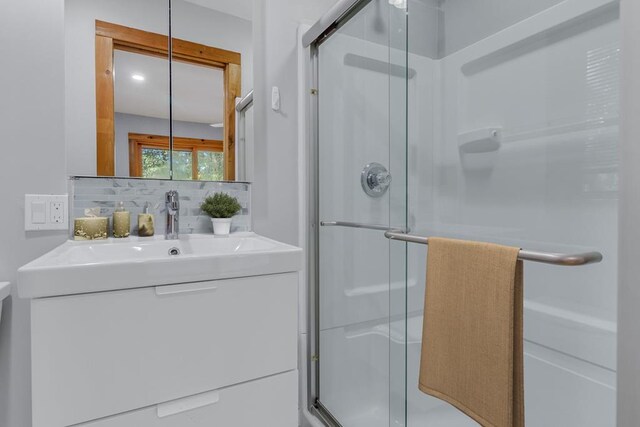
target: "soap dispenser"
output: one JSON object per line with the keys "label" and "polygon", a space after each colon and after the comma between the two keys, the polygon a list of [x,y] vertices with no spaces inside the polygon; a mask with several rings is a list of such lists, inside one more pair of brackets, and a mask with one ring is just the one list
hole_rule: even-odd
{"label": "soap dispenser", "polygon": [[120,201],[117,206],[113,214],[113,236],[116,238],[122,238],[129,237],[130,233],[130,212],[126,211],[124,207],[124,203]]}
{"label": "soap dispenser", "polygon": [[150,204],[147,202],[144,207],[143,212],[144,213],[138,214],[138,235],[142,237],[149,237],[154,235],[154,219],[153,215],[149,213]]}

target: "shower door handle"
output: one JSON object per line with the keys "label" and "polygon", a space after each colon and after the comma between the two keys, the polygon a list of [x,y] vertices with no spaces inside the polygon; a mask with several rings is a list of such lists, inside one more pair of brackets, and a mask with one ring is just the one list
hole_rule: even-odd
{"label": "shower door handle", "polygon": [[353,228],[358,228],[374,230],[395,232],[398,233],[409,233],[408,229],[401,227],[392,227],[387,225],[375,224],[358,223],[354,222],[340,221],[320,221],[320,226],[331,226]]}

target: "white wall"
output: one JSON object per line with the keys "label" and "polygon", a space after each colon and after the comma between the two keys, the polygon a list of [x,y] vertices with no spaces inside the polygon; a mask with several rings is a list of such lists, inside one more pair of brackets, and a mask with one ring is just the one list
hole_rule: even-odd
{"label": "white wall", "polygon": [[[68,175],[95,175],[96,171],[95,90],[95,19],[102,20],[161,34],[168,34],[168,14],[167,3],[154,0],[65,0],[65,27],[66,103],[65,107],[68,151],[67,149]],[[240,52],[242,56],[242,78],[243,94],[251,89],[253,77],[252,25],[249,21],[179,0],[175,0],[173,4],[172,33],[173,37]]]}
{"label": "white wall", "polygon": [[[315,22],[336,0],[305,0],[301,1],[281,0],[254,0],[254,34],[259,35],[254,38],[254,106],[255,110],[254,175],[254,184],[252,188],[254,228],[256,232],[293,244],[298,244],[298,101],[297,44],[296,32],[300,22]],[[277,112],[271,110],[271,86],[279,86],[281,96],[281,110]]]}
{"label": "white wall", "polygon": [[638,259],[640,255],[640,228],[637,221],[640,216],[640,199],[638,191],[640,184],[640,124],[638,120],[640,114],[640,45],[640,3],[636,0],[622,0],[621,7],[623,36],[622,77],[622,84],[625,89],[622,95],[621,183],[619,253],[618,346],[618,427],[636,427],[640,418],[640,356],[640,309],[640,288],[639,284],[640,266]]}
{"label": "white wall", "polygon": [[[300,163],[305,163],[298,150],[298,144],[305,142],[303,125],[305,106],[298,105],[300,92],[305,90],[304,82],[299,81],[298,65],[305,62],[304,55],[299,49],[299,37],[298,30],[301,23],[313,24],[336,0],[305,0],[301,1],[273,0],[254,0],[254,68],[255,72],[253,117],[254,125],[253,147],[249,147],[253,160],[252,213],[255,232],[296,245],[302,240],[299,205],[305,206],[305,200],[300,200],[307,191],[300,191],[299,184],[305,178],[299,175]],[[299,354],[301,387],[300,408],[306,408],[306,334],[301,333]],[[281,94],[281,111],[275,113],[270,107],[272,86],[278,86]],[[301,307],[304,307],[306,285],[305,274],[302,272],[300,285]],[[299,328],[305,332],[305,309],[300,312]]]}
{"label": "white wall", "polygon": [[[66,193],[66,179],[64,129],[64,13],[62,0],[9,0],[3,2],[0,17],[0,54],[3,59],[0,74],[0,127],[3,139],[0,161],[0,199],[3,203],[0,219],[0,278],[15,282],[17,268],[56,246],[66,239],[66,232],[24,233],[24,193]],[[0,328],[0,427],[30,427],[30,311],[27,301],[17,299],[15,287],[11,299],[5,301]]]}

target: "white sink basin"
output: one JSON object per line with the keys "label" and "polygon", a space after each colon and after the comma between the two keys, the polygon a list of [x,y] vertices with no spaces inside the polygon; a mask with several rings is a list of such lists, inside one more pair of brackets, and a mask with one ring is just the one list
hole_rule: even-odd
{"label": "white sink basin", "polygon": [[200,234],[182,235],[179,240],[164,240],[163,236],[144,238],[111,239],[103,241],[68,241],[50,252],[18,269],[18,295],[22,298],[35,298],[180,283],[298,271],[302,263],[302,252],[300,248],[281,243],[256,234],[244,232],[231,234],[227,237]]}

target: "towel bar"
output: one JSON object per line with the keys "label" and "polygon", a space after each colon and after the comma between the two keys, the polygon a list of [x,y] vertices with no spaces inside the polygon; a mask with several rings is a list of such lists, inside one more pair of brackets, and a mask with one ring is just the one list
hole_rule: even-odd
{"label": "towel bar", "polygon": [[[603,257],[600,252],[590,252],[575,254],[567,254],[543,252],[526,250],[521,249],[519,253],[518,259],[563,266],[578,266],[602,262]],[[428,245],[428,238],[424,237],[390,231],[386,231],[384,234],[387,239]]]}

